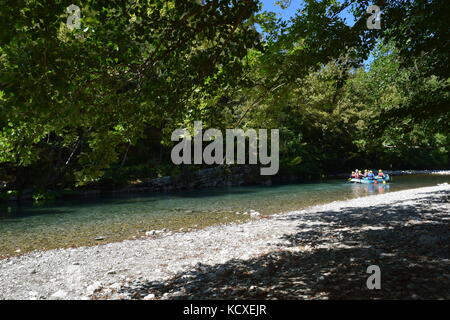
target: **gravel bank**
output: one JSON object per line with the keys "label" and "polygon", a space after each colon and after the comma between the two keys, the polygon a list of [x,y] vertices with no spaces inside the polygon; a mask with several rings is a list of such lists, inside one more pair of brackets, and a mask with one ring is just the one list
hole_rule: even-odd
{"label": "gravel bank", "polygon": [[[449,185],[440,185],[336,202],[269,217],[259,217],[248,223],[217,226],[191,232],[159,235],[140,240],[132,240],[91,247],[36,252],[0,261],[0,299],[95,299],[260,298],[264,299],[383,298],[415,299],[428,298],[450,299],[450,224]],[[379,265],[382,273],[382,290],[370,290],[366,289],[367,267],[373,264]]]}

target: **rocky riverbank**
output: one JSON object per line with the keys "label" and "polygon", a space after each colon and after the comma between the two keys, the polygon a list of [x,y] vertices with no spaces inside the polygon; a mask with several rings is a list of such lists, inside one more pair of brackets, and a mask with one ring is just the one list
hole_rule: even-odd
{"label": "rocky riverbank", "polygon": [[[450,224],[449,185],[440,185],[336,202],[269,217],[254,216],[252,222],[217,226],[191,232],[175,233],[149,233],[147,239],[126,241],[91,247],[36,252],[0,261],[0,299],[176,299],[183,298],[208,299],[212,298],[309,299],[383,298],[398,299],[450,298]],[[378,265],[381,270],[381,290],[366,289],[367,269],[368,265]]]}

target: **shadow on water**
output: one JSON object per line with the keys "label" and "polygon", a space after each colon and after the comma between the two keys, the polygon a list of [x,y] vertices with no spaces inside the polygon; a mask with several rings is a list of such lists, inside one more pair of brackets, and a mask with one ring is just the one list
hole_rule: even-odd
{"label": "shadow on water", "polygon": [[73,209],[66,209],[68,208],[60,209],[55,208],[52,204],[52,207],[47,209],[43,208],[39,208],[32,211],[28,211],[24,213],[19,209],[15,208],[12,210],[8,210],[6,206],[0,213],[0,222],[3,224],[13,223],[17,223],[22,222],[22,217],[25,216],[51,215],[57,216],[58,215],[62,215],[74,213],[77,210]]}
{"label": "shadow on water", "polygon": [[[168,281],[162,282],[142,282],[122,290],[138,300],[152,292],[158,300],[167,292],[169,299],[378,299],[423,299],[450,298],[450,214],[448,207],[450,193],[446,191],[439,194],[429,194],[417,203],[406,201],[397,204],[362,208],[347,208],[338,211],[330,210],[312,214],[307,213],[283,217],[279,219],[290,219],[297,224],[298,233],[284,236],[288,246],[250,260],[232,260],[226,263],[211,266],[198,264],[192,271],[180,273]],[[365,272],[370,265],[378,265],[381,270],[381,290],[369,290],[366,286],[367,279],[370,275]]]}
{"label": "shadow on water", "polygon": [[[109,207],[133,204],[137,202],[142,206],[146,204],[151,204],[163,201],[168,201],[176,199],[196,199],[237,195],[244,196],[260,192],[261,186],[254,190],[249,188],[235,187],[229,187],[206,190],[175,191],[159,193],[152,192],[146,193],[138,193],[106,194],[81,197],[74,199],[62,199],[50,200],[40,203],[15,204],[11,205],[0,204],[0,220],[17,216],[35,216],[40,215],[72,213],[80,209],[86,209],[106,205]],[[64,210],[59,210],[58,207],[64,207]],[[68,205],[73,209],[67,210]],[[178,208],[181,210],[184,208]]]}
{"label": "shadow on water", "polygon": [[207,197],[225,195],[250,194],[257,193],[260,188],[266,188],[258,185],[257,189],[252,190],[251,187],[225,187],[206,189],[187,190],[181,191],[177,191],[167,192],[163,194],[174,197],[189,198],[203,198]]}

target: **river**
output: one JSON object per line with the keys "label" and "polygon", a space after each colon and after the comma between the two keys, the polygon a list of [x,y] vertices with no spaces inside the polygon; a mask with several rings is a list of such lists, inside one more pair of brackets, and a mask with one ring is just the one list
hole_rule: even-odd
{"label": "river", "polygon": [[199,228],[224,223],[249,221],[250,216],[241,213],[255,210],[265,215],[301,209],[312,205],[389,192],[434,185],[445,182],[450,183],[450,175],[414,175],[394,177],[393,182],[385,185],[348,184],[343,180],[334,180],[316,183],[291,184],[271,186],[252,186],[220,188],[166,193],[138,194],[119,194],[71,199],[61,199],[39,205],[29,204],[0,206],[0,258],[36,250],[73,247],[118,241],[145,236],[145,231],[165,228],[175,231],[180,229]]}

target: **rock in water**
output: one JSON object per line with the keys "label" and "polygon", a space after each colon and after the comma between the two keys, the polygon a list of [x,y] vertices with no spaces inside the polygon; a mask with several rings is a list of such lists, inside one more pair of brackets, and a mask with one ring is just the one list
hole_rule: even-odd
{"label": "rock in water", "polygon": [[250,216],[254,218],[260,216],[260,213],[256,211],[254,211],[250,213]]}

